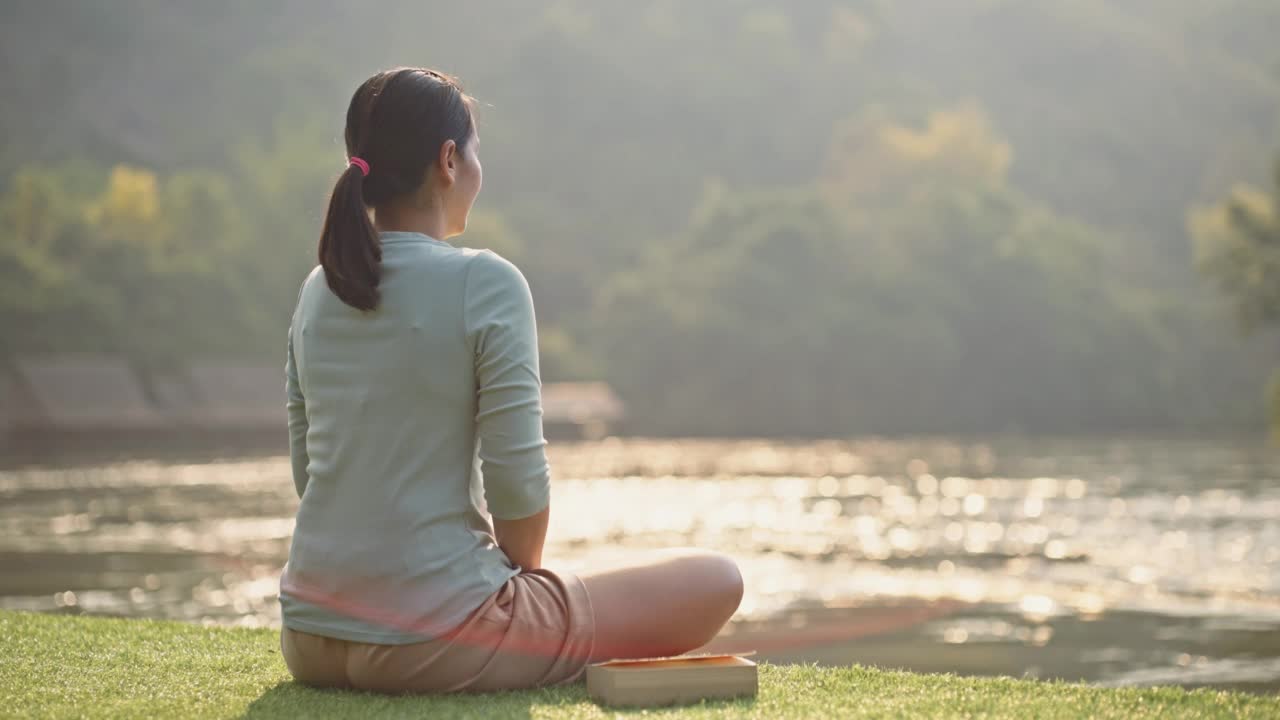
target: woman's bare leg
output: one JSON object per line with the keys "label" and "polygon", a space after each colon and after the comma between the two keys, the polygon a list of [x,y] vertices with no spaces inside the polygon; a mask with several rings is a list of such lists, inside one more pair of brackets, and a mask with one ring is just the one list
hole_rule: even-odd
{"label": "woman's bare leg", "polygon": [[743,594],[742,577],[735,562],[723,554],[691,548],[673,548],[654,552],[644,559],[625,566],[580,574],[589,592],[595,613],[596,636],[591,662],[612,659],[675,655],[698,648],[712,640],[737,609]]}

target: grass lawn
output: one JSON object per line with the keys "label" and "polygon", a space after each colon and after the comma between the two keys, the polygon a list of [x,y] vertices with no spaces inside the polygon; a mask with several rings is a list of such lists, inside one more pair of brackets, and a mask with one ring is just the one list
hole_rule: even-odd
{"label": "grass lawn", "polygon": [[760,695],[752,700],[711,702],[678,708],[620,711],[599,707],[587,698],[584,684],[529,691],[439,696],[390,696],[310,689],[292,683],[280,655],[277,631],[206,628],[191,624],[0,611],[0,717],[213,717],[600,718],[631,715],[690,718],[856,718],[860,717],[1141,718],[1280,717],[1280,697],[1170,688],[1148,689],[1106,689],[1040,681],[913,674],[862,667],[822,668],[812,665],[760,665]]}

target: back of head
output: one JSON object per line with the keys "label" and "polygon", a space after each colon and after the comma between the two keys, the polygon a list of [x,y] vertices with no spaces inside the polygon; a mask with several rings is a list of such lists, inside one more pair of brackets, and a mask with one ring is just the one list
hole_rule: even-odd
{"label": "back of head", "polygon": [[376,74],[361,85],[351,99],[346,118],[345,143],[350,162],[334,186],[319,243],[319,260],[330,288],[345,303],[362,311],[374,310],[379,304],[381,245],[368,211],[421,188],[442,144],[451,139],[461,148],[471,135],[474,123],[473,102],[453,77],[425,68],[397,68]]}

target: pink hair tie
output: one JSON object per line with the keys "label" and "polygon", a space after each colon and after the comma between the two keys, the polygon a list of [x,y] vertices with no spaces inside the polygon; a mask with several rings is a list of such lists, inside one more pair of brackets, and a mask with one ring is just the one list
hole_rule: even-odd
{"label": "pink hair tie", "polygon": [[349,165],[354,165],[360,168],[363,176],[368,176],[370,169],[369,164],[364,159],[353,156],[349,158]]}

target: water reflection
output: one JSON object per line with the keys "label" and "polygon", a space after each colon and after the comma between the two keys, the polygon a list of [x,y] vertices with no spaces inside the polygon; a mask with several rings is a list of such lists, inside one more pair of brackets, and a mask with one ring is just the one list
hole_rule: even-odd
{"label": "water reflection", "polygon": [[[730,552],[742,564],[748,593],[721,646],[760,649],[763,656],[837,662],[872,662],[915,669],[1044,676],[1118,683],[1172,682],[1280,689],[1280,500],[1278,455],[1257,444],[1211,440],[868,440],[809,442],[606,439],[600,442],[552,445],[554,496],[547,562],[573,572],[629,559],[645,550],[681,544]],[[229,460],[131,460],[62,468],[29,466],[0,471],[0,606],[44,611],[109,613],[252,626],[278,624],[277,579],[287,551],[296,503],[286,458]]]}

